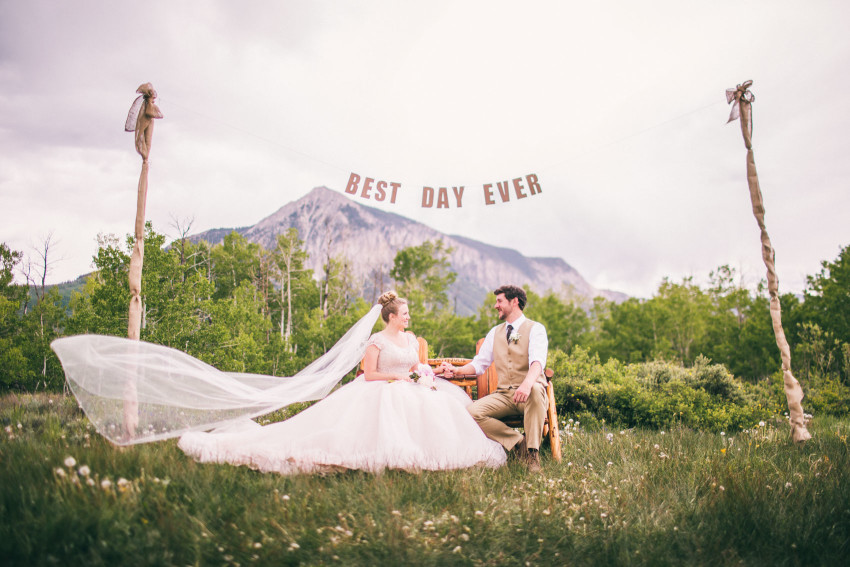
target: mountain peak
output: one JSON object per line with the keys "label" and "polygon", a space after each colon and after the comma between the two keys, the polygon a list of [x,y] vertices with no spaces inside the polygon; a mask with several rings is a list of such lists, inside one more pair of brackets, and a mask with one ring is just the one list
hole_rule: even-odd
{"label": "mountain peak", "polygon": [[[276,237],[291,228],[296,228],[309,256],[305,266],[320,278],[326,257],[344,256],[349,262],[351,280],[362,282],[361,293],[367,300],[375,300],[391,283],[390,273],[396,253],[404,248],[439,239],[453,249],[449,257],[452,270],[458,274],[457,280],[449,292],[459,314],[474,313],[494,288],[507,283],[525,286],[541,295],[551,291],[566,299],[589,304],[598,294],[618,301],[624,298],[622,294],[597,290],[561,258],[529,258],[512,249],[496,247],[467,237],[444,234],[414,220],[357,203],[340,193],[319,185],[300,198],[285,205],[253,226],[236,230],[250,241],[259,243],[267,249],[276,247]],[[205,239],[214,244],[222,240],[229,231],[218,229],[194,236],[193,240]]]}

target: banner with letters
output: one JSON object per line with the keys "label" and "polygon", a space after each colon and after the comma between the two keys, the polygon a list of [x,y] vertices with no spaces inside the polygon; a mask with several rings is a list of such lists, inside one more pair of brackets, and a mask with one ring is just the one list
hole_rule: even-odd
{"label": "banner with letters", "polygon": [[421,191],[410,192],[404,191],[401,183],[362,175],[351,172],[344,191],[348,194],[364,199],[395,204],[399,198],[405,198],[409,195],[421,196],[421,207],[441,209],[462,208],[465,198],[482,199],[485,205],[495,205],[534,196],[542,193],[542,188],[537,174],[533,173],[507,180],[484,184],[478,189],[467,193],[465,186],[442,186],[438,187],[422,186]]}

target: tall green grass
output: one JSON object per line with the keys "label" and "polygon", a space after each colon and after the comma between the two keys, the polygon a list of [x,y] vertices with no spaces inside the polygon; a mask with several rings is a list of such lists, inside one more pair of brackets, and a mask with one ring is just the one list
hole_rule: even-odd
{"label": "tall green grass", "polygon": [[850,548],[850,459],[847,442],[850,422],[831,419],[816,420],[810,425],[814,438],[804,445],[792,445],[785,423],[766,423],[732,435],[695,431],[679,426],[669,430],[586,430],[567,422],[561,464],[543,455],[543,474],[536,475],[513,463],[499,470],[366,474],[355,471],[327,476],[282,477],[224,465],[199,465],[185,456],[173,441],[118,449],[95,433],[71,397],[41,395],[0,398],[0,563],[6,565],[588,565],[845,565]]}

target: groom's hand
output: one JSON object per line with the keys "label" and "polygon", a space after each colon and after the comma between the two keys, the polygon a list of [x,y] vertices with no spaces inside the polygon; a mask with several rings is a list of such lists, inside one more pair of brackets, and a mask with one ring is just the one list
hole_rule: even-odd
{"label": "groom's hand", "polygon": [[512,400],[516,403],[522,403],[527,401],[529,397],[531,389],[532,384],[528,384],[522,383],[517,389]]}

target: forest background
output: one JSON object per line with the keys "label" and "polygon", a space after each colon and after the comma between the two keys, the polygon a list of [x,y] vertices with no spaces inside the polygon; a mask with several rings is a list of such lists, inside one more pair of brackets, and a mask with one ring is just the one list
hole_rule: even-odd
{"label": "forest background", "polygon": [[[590,426],[607,423],[616,427],[663,427],[673,423],[718,431],[747,429],[767,419],[782,420],[785,407],[779,355],[771,325],[765,285],[748,290],[728,265],[712,271],[704,288],[687,278],[678,283],[664,279],[650,299],[631,298],[619,303],[597,298],[591,308],[564,301],[552,293],[541,296],[530,291],[526,315],[546,325],[559,414]],[[269,251],[234,232],[217,245],[180,238],[170,244],[148,224],[142,288],[144,307],[142,340],[177,348],[222,370],[285,376],[292,375],[328,349],[369,307],[357,283],[348,278],[347,257],[326,257],[321,275],[305,269],[306,252],[295,228],[277,237],[277,247]],[[50,263],[50,239],[46,241],[34,260],[0,242],[0,394],[65,390],[63,369],[49,346],[56,337],[87,333],[126,336],[129,295],[127,272],[133,237],[100,236],[94,271],[76,286],[45,286]],[[792,367],[806,394],[803,406],[809,414],[847,415],[850,380],[850,245],[832,261],[823,260],[821,272],[808,276],[803,296],[782,295],[783,325],[793,350]],[[475,343],[497,321],[491,298],[486,298],[475,316],[457,316],[446,291],[455,278],[441,240],[399,250],[389,274],[397,290],[411,302],[412,331],[428,340],[432,356],[473,356]],[[26,285],[14,284],[15,272],[24,274]]]}

